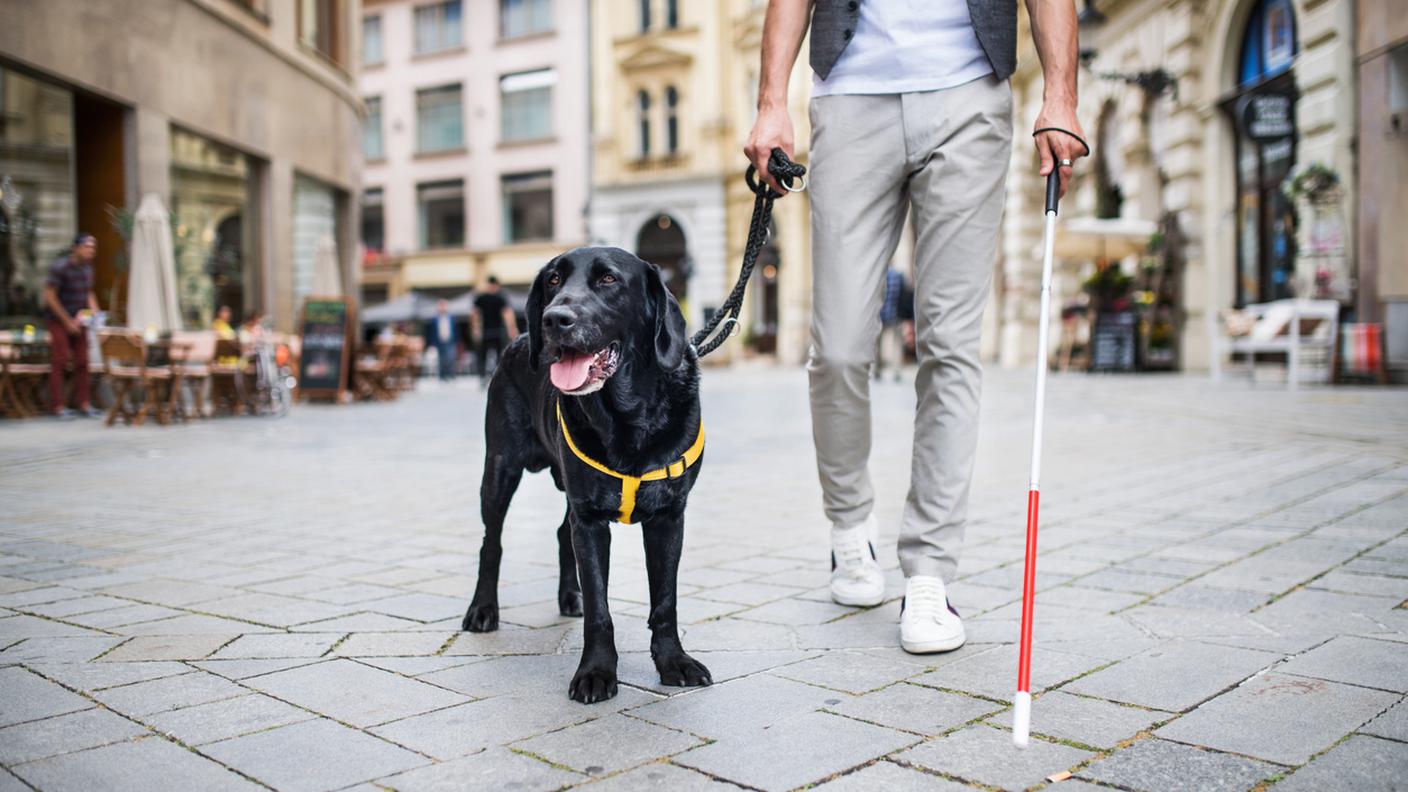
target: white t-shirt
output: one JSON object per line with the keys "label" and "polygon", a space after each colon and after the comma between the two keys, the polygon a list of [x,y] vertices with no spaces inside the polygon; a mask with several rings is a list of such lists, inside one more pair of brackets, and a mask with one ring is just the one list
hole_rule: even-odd
{"label": "white t-shirt", "polygon": [[852,37],[825,81],[813,74],[813,96],[840,94],[893,94],[937,90],[953,87],[990,74],[992,69],[973,28],[966,0],[860,0],[859,18]]}

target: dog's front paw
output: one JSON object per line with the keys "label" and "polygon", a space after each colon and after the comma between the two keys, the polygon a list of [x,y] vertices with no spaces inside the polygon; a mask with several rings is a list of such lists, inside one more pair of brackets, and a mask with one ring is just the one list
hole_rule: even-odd
{"label": "dog's front paw", "polygon": [[479,633],[496,631],[499,624],[499,611],[497,602],[483,604],[476,602],[472,602],[465,614],[462,623],[462,630]]}
{"label": "dog's front paw", "polygon": [[709,670],[701,663],[681,651],[655,659],[662,685],[690,687],[712,685],[712,680]]}
{"label": "dog's front paw", "polygon": [[583,617],[582,593],[578,590],[564,589],[560,589],[558,596],[559,609],[561,615],[571,617]]}
{"label": "dog's front paw", "polygon": [[572,699],[581,703],[590,704],[608,700],[615,697],[618,691],[617,675],[614,669],[586,667],[580,667],[569,685],[569,694]]}

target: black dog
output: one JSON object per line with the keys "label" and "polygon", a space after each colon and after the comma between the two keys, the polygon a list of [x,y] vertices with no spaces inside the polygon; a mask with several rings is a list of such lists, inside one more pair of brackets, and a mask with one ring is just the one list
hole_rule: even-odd
{"label": "black dog", "polygon": [[607,594],[611,522],[642,523],[650,594],[651,653],[663,684],[678,686],[710,685],[709,670],[684,652],[677,633],[676,580],[683,540],[683,520],[687,497],[699,473],[703,444],[696,356],[689,347],[682,312],[664,284],[658,268],[619,248],[578,248],[554,258],[537,275],[527,302],[528,335],[509,346],[489,386],[486,422],[486,457],[481,489],[481,510],[485,529],[476,592],[463,620],[463,630],[489,632],[498,627],[497,591],[504,517],[524,471],[551,470],[556,486],[567,494],[567,514],[558,530],[560,575],[558,601],[563,615],[585,615],[585,642],[580,664],[569,686],[570,697],[586,704],[617,695],[617,656]]}

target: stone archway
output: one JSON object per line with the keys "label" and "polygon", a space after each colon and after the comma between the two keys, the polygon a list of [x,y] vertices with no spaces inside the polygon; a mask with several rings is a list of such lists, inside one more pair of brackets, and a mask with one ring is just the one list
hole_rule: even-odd
{"label": "stone archway", "polygon": [[639,229],[636,239],[636,255],[646,261],[657,265],[662,269],[666,285],[683,307],[688,297],[688,283],[691,272],[690,259],[686,236],[678,221],[669,214],[661,212],[648,220]]}

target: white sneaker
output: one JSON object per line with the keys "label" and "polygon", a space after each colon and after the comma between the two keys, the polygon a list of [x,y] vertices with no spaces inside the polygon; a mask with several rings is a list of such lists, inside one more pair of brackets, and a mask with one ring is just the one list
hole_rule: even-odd
{"label": "white sneaker", "polygon": [[878,535],[878,523],[873,515],[860,525],[850,526],[833,525],[831,533],[832,551],[832,568],[831,593],[834,601],[840,604],[854,606],[872,606],[880,604],[885,598],[885,581],[875,556],[874,543]]}
{"label": "white sneaker", "polygon": [[964,628],[960,618],[948,603],[944,581],[939,577],[916,575],[907,579],[900,621],[901,645],[905,651],[915,654],[924,654],[951,651],[963,645],[966,639]]}

